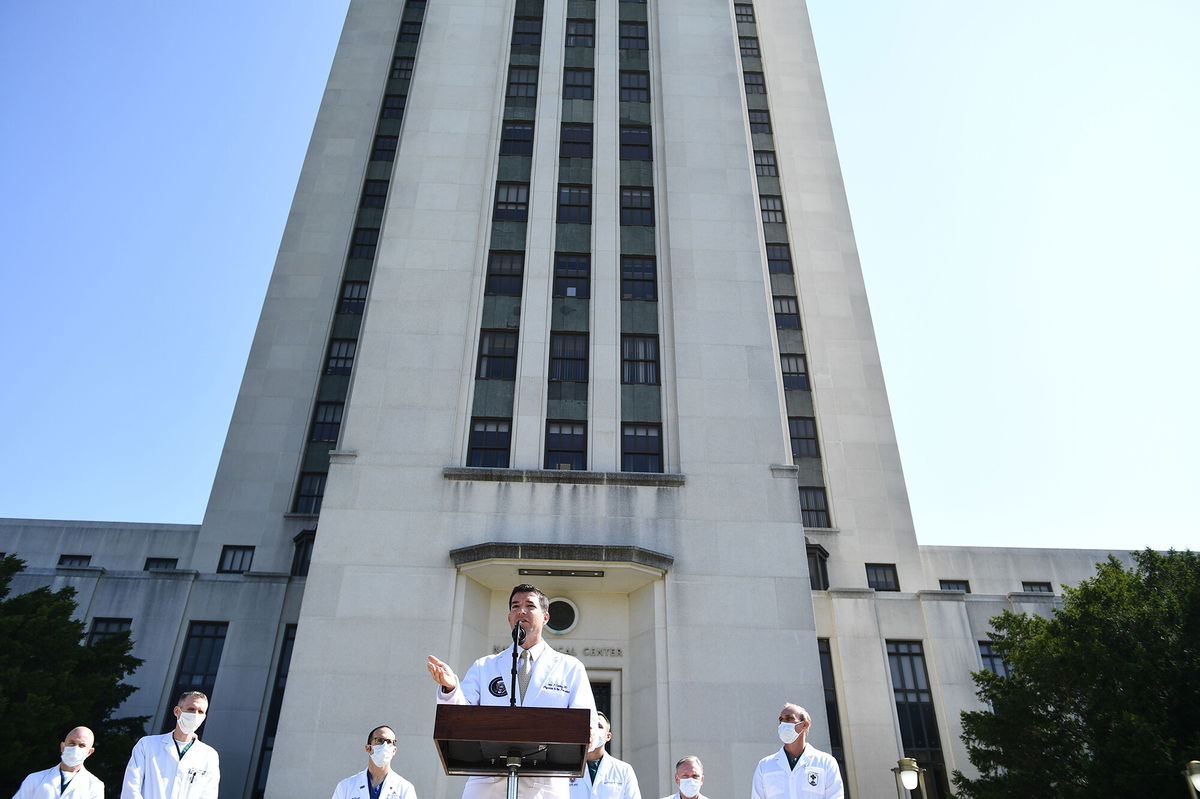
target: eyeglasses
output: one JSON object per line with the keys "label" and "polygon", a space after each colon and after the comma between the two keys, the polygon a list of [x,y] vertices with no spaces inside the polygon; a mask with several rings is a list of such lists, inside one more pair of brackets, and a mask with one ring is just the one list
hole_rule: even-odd
{"label": "eyeglasses", "polygon": [[372,745],[388,745],[395,746],[396,742],[394,739],[381,737],[375,737],[371,739]]}

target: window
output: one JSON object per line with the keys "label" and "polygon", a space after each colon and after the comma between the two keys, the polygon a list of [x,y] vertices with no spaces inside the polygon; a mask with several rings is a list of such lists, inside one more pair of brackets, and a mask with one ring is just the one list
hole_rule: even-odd
{"label": "window", "polygon": [[780,354],[784,389],[810,389],[806,368],[806,359],[804,355],[796,354]]}
{"label": "window", "polygon": [[325,375],[350,375],[356,350],[356,341],[352,339],[332,339],[330,344],[325,371]]}
{"label": "window", "polygon": [[651,131],[649,127],[641,126],[621,126],[620,131],[620,158],[624,160],[633,160],[648,161],[652,160],[651,137]]}
{"label": "window", "polygon": [[623,424],[622,429],[622,472],[662,472],[662,450],[660,426],[656,424]]}
{"label": "window", "polygon": [[380,231],[376,228],[356,228],[353,233],[349,257],[354,258],[365,258],[369,259],[375,256]]}
{"label": "window", "polygon": [[387,193],[389,185],[389,181],[385,180],[365,180],[364,187],[360,202],[360,207],[365,208],[381,208],[385,207]]}
{"label": "window", "polygon": [[485,293],[490,295],[513,296],[520,296],[522,291],[523,259],[525,254],[518,252],[490,251],[488,259]]}
{"label": "window", "polygon": [[735,19],[737,23],[755,23],[755,18],[752,4],[748,3],[734,3]]}
{"label": "window", "polygon": [[650,102],[649,79],[649,74],[646,72],[620,71],[620,80],[619,99],[623,102]]}
{"label": "window", "polygon": [[760,176],[778,176],[776,158],[775,153],[771,151],[755,151],[754,156],[756,174]]}
{"label": "window", "polygon": [[532,154],[534,126],[532,122],[505,121],[503,125],[500,149],[500,155],[519,155],[523,156]]}
{"label": "window", "polygon": [[619,49],[642,50],[648,49],[648,28],[646,23],[636,22],[622,22],[619,26]]}
{"label": "window", "polygon": [[621,198],[620,225],[629,225],[650,226],[654,224],[653,196],[653,190],[649,188],[621,187]]}
{"label": "window", "polygon": [[826,499],[825,489],[818,487],[799,487],[799,497],[802,513],[802,523],[805,527],[814,528],[830,528],[830,522]]}
{"label": "window", "polygon": [[886,646],[904,754],[930,769],[931,774],[927,782],[930,796],[923,799],[949,795],[932,696],[921,643],[916,641],[887,641]]}
{"label": "window", "polygon": [[592,158],[593,152],[593,128],[591,124],[584,124],[564,123],[561,128],[560,157],[569,158]]}
{"label": "window", "polygon": [[655,385],[659,384],[658,354],[658,338],[654,336],[642,336],[624,335],[622,339],[622,384],[644,384]]}
{"label": "window", "polygon": [[547,427],[544,469],[581,470],[586,469],[586,424],[581,422],[548,421]]}
{"label": "window", "polygon": [[560,184],[558,190],[557,223],[574,223],[591,224],[591,186],[567,185]]}
{"label": "window", "polygon": [[594,20],[567,20],[566,27],[566,47],[594,47]]}
{"label": "window", "polygon": [[[297,625],[286,625],[268,709],[253,792],[251,799],[263,799],[275,742],[278,722],[290,666],[290,661],[294,647]],[[414,0],[408,0],[409,7],[415,5]],[[424,0],[419,5],[424,6]]]}
{"label": "window", "polygon": [[91,555],[64,554],[59,557],[57,564],[60,567],[86,567],[90,565]]}
{"label": "window", "polygon": [[337,442],[344,406],[344,402],[317,402],[309,441],[316,442]]}
{"label": "window", "polygon": [[371,156],[371,160],[380,161],[393,161],[398,144],[398,136],[377,135],[374,140],[374,144]]}
{"label": "window", "polygon": [[589,100],[593,99],[594,72],[590,69],[566,68],[564,72],[563,99],[584,99]]}
{"label": "window", "polygon": [[656,300],[656,275],[655,258],[647,256],[621,256],[621,300],[645,300],[652,301]]}
{"label": "window", "polygon": [[528,184],[497,183],[496,193],[494,219],[500,220],[526,221],[528,214]]}
{"label": "window", "polygon": [[474,418],[468,444],[467,466],[480,467],[507,468],[509,464],[509,452],[511,436],[509,419],[496,419]]}
{"label": "window", "polygon": [[587,382],[588,378],[588,338],[587,334],[563,333],[552,333],[550,343],[550,363],[549,380],[565,382]]}
{"label": "window", "polygon": [[390,74],[390,79],[411,79],[413,69],[415,61],[415,57],[395,56],[393,62]]}
{"label": "window", "polygon": [[894,564],[875,564],[870,563],[865,564],[868,587],[880,591],[897,592],[899,588],[897,572]]}
{"label": "window", "polygon": [[760,57],[759,41],[757,37],[739,37],[739,41],[740,53],[742,57]]}
{"label": "window", "polygon": [[1050,582],[1036,582],[1024,581],[1022,584],[1022,591],[1029,593],[1054,593]]}
{"label": "window", "polygon": [[514,23],[511,44],[515,46],[522,46],[539,47],[541,43],[542,20],[538,18],[515,18]]}
{"label": "window", "polygon": [[768,134],[772,133],[771,121],[769,111],[763,110],[750,110],[748,114],[751,133],[764,133]]}
{"label": "window", "polygon": [[169,705],[165,710],[161,731],[165,733],[174,728],[176,721],[172,711],[179,696],[186,691],[199,691],[205,693],[211,700],[228,627],[228,622],[192,621],[189,626],[179,663],[174,685],[168,696]]}
{"label": "window", "polygon": [[86,644],[88,646],[93,646],[101,641],[131,631],[132,618],[105,618],[95,617],[92,621]]}
{"label": "window", "polygon": [[536,97],[538,72],[536,68],[524,67],[510,67],[507,91],[507,97],[524,97],[531,98]]}
{"label": "window", "polygon": [[788,420],[792,454],[794,458],[805,457],[819,457],[815,424],[815,419],[811,417],[789,417]]}
{"label": "window", "polygon": [[553,293],[555,297],[589,298],[590,258],[589,254],[565,253],[555,253]]}
{"label": "window", "polygon": [[766,94],[765,77],[763,73],[759,72],[744,72],[744,84],[746,95],[762,94]]}
{"label": "window", "polygon": [[783,204],[781,196],[773,195],[760,195],[760,209],[763,223],[783,223],[785,220],[783,209]]}
{"label": "window", "polygon": [[983,669],[990,671],[1001,677],[1009,677],[1010,671],[1007,665],[999,654],[995,652],[991,641],[979,641],[978,646]]}
{"label": "window", "polygon": [[517,349],[517,336],[515,332],[486,330],[481,332],[477,377],[481,379],[496,379],[511,380],[515,379],[515,373]]}
{"label": "window", "polygon": [[160,570],[178,570],[178,558],[152,557],[147,557],[145,562],[143,571]]}
{"label": "window", "polygon": [[767,244],[766,249],[769,274],[789,274],[793,272],[789,245],[785,244]]}
{"label": "window", "polygon": [[398,41],[403,42],[414,42],[418,41],[421,28],[421,22],[402,22],[400,28],[400,32],[398,37]]}
{"label": "window", "polygon": [[[838,762],[841,773],[847,774],[844,757],[844,748],[838,708],[830,643],[829,639],[818,639],[818,649],[821,668],[823,688],[830,740],[830,752]],[[848,792],[845,797],[849,799]]]}
{"label": "window", "polygon": [[953,591],[961,591],[967,593],[971,592],[968,580],[939,580],[939,584],[940,590]]}
{"label": "window", "polygon": [[350,314],[360,314],[364,312],[368,289],[368,281],[345,281],[342,285],[342,289],[338,312]]}
{"label": "window", "polygon": [[406,101],[406,96],[398,94],[387,94],[384,98],[380,114],[381,118],[390,118],[399,119],[403,117]]}
{"label": "window", "polygon": [[822,545],[806,543],[807,560],[810,579],[810,588],[814,590],[827,590],[829,586],[827,567],[829,553]]}
{"label": "window", "polygon": [[217,571],[221,573],[244,573],[250,569],[255,549],[253,546],[226,545],[222,548]]}
{"label": "window", "polygon": [[294,546],[292,563],[290,572],[290,576],[308,576],[315,539],[315,529],[308,529],[300,532],[293,539]]}
{"label": "window", "polygon": [[405,6],[406,10],[411,9],[425,9],[427,6],[427,0],[407,0]]}
{"label": "window", "polygon": [[306,472],[301,474],[294,506],[294,512],[300,514],[318,514],[320,509],[327,475],[324,473]]}
{"label": "window", "polygon": [[773,297],[773,304],[776,327],[780,329],[800,329],[797,297]]}

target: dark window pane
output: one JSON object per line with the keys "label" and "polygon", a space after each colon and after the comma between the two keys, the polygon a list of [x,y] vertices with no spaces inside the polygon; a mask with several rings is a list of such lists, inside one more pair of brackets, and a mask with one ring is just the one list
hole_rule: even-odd
{"label": "dark window pane", "polygon": [[510,380],[515,379],[517,348],[517,333],[507,331],[482,331],[481,335],[477,375],[478,379],[497,379]]}
{"label": "dark window pane", "polygon": [[784,389],[810,389],[806,366],[806,360],[804,355],[794,354],[781,354],[781,366],[783,378]]}
{"label": "dark window pane", "polygon": [[757,37],[739,37],[740,54],[744,57],[760,57],[759,42]]}
{"label": "dark window pane", "polygon": [[624,424],[622,428],[622,471],[631,472],[662,472],[662,447],[660,426],[653,424]]}
{"label": "dark window pane", "polygon": [[655,261],[654,257],[622,256],[621,261],[621,299],[626,300],[656,300],[656,274]]}
{"label": "dark window pane", "polygon": [[497,220],[506,220],[523,221],[527,219],[528,209],[528,184],[523,184],[497,183],[494,217]]}
{"label": "dark window pane", "polygon": [[620,225],[650,226],[654,224],[653,190],[648,188],[621,187],[621,208]]}
{"label": "dark window pane", "polygon": [[345,281],[342,286],[342,290],[338,309],[338,313],[361,314],[365,311],[365,304],[368,292],[368,281]]}
{"label": "dark window pane", "polygon": [[755,18],[752,4],[746,3],[734,3],[735,20],[740,23],[755,23]]}
{"label": "dark window pane", "polygon": [[500,155],[532,155],[534,127],[533,122],[506,121],[503,125],[500,151]]}
{"label": "dark window pane", "polygon": [[343,402],[319,402],[316,407],[310,435],[310,441],[317,442],[337,442],[344,406]]}
{"label": "dark window pane", "polygon": [[829,528],[830,524],[824,488],[802,487],[798,489],[802,513],[802,522],[805,527],[818,528]]}
{"label": "dark window pane", "polygon": [[294,513],[307,514],[319,514],[327,474],[323,473],[307,472],[301,474],[294,509]]}
{"label": "dark window pane", "polygon": [[379,237],[379,229],[369,228],[355,228],[353,235],[349,254],[350,258],[374,258]]}
{"label": "dark window pane", "polygon": [[651,131],[649,127],[639,126],[622,126],[620,130],[620,158],[626,160],[639,160],[648,161],[652,159],[651,136]]}
{"label": "dark window pane", "polygon": [[406,95],[390,94],[385,96],[380,114],[381,118],[392,118],[399,119],[403,117],[406,101]]}
{"label": "dark window pane", "polygon": [[771,151],[756,151],[754,154],[756,174],[760,176],[777,176],[778,174],[776,158],[775,153]]}
{"label": "dark window pane", "polygon": [[590,281],[590,258],[589,254],[569,253],[556,253],[554,265],[554,283],[553,288],[554,296],[559,297],[587,298],[591,295],[589,289]]}
{"label": "dark window pane", "polygon": [[509,419],[496,419],[474,418],[468,444],[467,466],[480,467],[507,468],[509,464],[509,452],[511,436]]}
{"label": "dark window pane", "polygon": [[654,336],[637,336],[627,335],[622,337],[622,384],[646,384],[655,385],[659,384],[658,338]]}
{"label": "dark window pane", "polygon": [[132,618],[105,618],[95,617],[92,621],[86,644],[92,646],[99,642],[131,631]]}
{"label": "dark window pane", "polygon": [[366,180],[360,202],[360,207],[365,208],[381,208],[385,207],[387,194],[389,185],[389,181],[385,180]]}
{"label": "dark window pane", "polygon": [[489,255],[485,288],[485,294],[508,296],[520,296],[522,291],[523,260],[525,254],[518,252],[491,251]]}
{"label": "dark window pane", "polygon": [[542,20],[535,18],[515,18],[514,23],[511,43],[515,46],[527,46],[536,47],[541,45]]}
{"label": "dark window pane", "polygon": [[760,72],[744,72],[744,83],[746,94],[766,94],[765,79],[764,74]]}
{"label": "dark window pane", "polygon": [[622,22],[619,26],[619,45],[620,49],[643,50],[648,49],[648,29],[646,23],[636,22]]}
{"label": "dark window pane", "polygon": [[762,220],[765,223],[782,223],[785,221],[782,197],[771,195],[760,195],[760,205]]}
{"label": "dark window pane", "polygon": [[561,223],[574,223],[591,224],[591,186],[565,185],[560,185],[558,191],[558,198],[557,221]]}
{"label": "dark window pane", "polygon": [[776,327],[782,329],[800,329],[797,297],[773,297],[773,304]]}
{"label": "dark window pane", "polygon": [[375,137],[374,145],[371,156],[371,160],[380,161],[393,161],[398,144],[398,136],[390,136],[380,135]]}
{"label": "dark window pane", "polygon": [[748,113],[751,133],[771,133],[772,131],[770,116],[769,112],[764,110],[750,110]]}
{"label": "dark window pane", "polygon": [[593,143],[593,125],[587,124],[563,123],[561,130],[560,157],[591,158],[593,153],[592,147]]}
{"label": "dark window pane", "polygon": [[768,244],[766,247],[768,266],[769,272],[775,274],[789,274],[793,272],[789,246],[785,244],[778,244],[774,245]]}
{"label": "dark window pane", "polygon": [[649,74],[645,72],[621,71],[620,76],[620,101],[627,102],[650,102]]}
{"label": "dark window pane", "polygon": [[815,419],[811,417],[789,417],[788,422],[793,457],[819,457]]}
{"label": "dark window pane", "polygon": [[244,573],[250,569],[255,549],[253,546],[234,546],[228,545],[223,547],[220,557],[217,571],[221,573]]}
{"label": "dark window pane", "polygon": [[356,341],[352,339],[333,339],[331,341],[326,363],[325,374],[330,375],[350,375],[356,350]]}
{"label": "dark window pane", "polygon": [[564,72],[563,97],[567,99],[593,99],[593,92],[594,72],[589,69],[566,68]]}
{"label": "dark window pane", "polygon": [[568,20],[566,27],[566,47],[594,47],[594,20]]}
{"label": "dark window pane", "polygon": [[390,79],[411,79],[415,59],[412,57],[394,56],[393,63],[390,75]]}
{"label": "dark window pane", "polygon": [[166,733],[175,726],[176,720],[172,711],[179,696],[186,691],[200,691],[212,699],[215,682],[228,627],[226,622],[194,621],[190,623],[181,655],[174,685],[168,697],[168,706],[165,710],[160,731]]}
{"label": "dark window pane", "polygon": [[586,425],[580,422],[547,421],[544,469],[560,469],[581,470],[586,469]]}
{"label": "dark window pane", "polygon": [[567,382],[588,382],[588,338],[587,334],[561,333],[552,333],[550,344],[550,359],[549,380]]}
{"label": "dark window pane", "polygon": [[402,22],[400,28],[400,32],[398,37],[398,41],[403,42],[414,42],[418,41],[421,28],[421,22]]}
{"label": "dark window pane", "polygon": [[878,591],[900,591],[895,564],[875,564],[869,563],[865,565],[866,571],[868,586]]}

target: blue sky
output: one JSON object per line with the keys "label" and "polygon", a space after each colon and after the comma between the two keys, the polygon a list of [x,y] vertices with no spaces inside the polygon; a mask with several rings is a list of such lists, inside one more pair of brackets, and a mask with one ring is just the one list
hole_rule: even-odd
{"label": "blue sky", "polygon": [[[1192,506],[1200,476],[1195,297],[1200,296],[1200,200],[1199,5],[1177,0],[1131,6],[1112,2],[965,3],[946,0],[810,0],[810,8],[920,540],[932,544],[1129,548],[1194,547],[1200,537]],[[345,1],[64,3],[0,4],[0,172],[2,176],[0,326],[10,366],[0,408],[9,428],[0,469],[0,516],[178,522],[199,522],[346,5]]]}

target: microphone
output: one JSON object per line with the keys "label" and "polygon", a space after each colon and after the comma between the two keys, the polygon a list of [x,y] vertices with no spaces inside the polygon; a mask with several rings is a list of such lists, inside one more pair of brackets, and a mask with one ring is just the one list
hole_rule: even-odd
{"label": "microphone", "polygon": [[523,625],[519,622],[512,628],[512,637],[513,641],[516,646],[521,646],[526,638],[527,633]]}

